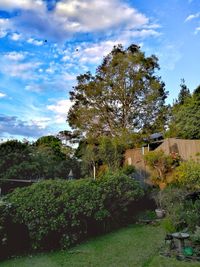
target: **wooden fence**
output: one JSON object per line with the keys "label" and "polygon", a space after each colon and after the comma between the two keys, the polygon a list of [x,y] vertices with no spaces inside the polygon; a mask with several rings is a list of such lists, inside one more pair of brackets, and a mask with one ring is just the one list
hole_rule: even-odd
{"label": "wooden fence", "polygon": [[178,153],[180,156],[182,160],[188,160],[192,159],[195,161],[199,161],[200,159],[200,140],[188,140],[184,139],[168,138],[169,139],[165,139],[164,142],[155,150],[162,150],[168,155],[173,152]]}
{"label": "wooden fence", "polygon": [[[170,153],[174,152],[179,154],[182,160],[189,160],[191,159],[195,161],[199,161],[200,163],[200,140],[190,140],[171,138],[169,138],[164,140],[163,141],[155,150],[162,150],[166,153],[164,154],[170,155]],[[124,157],[124,164],[127,165],[131,165],[135,166],[136,170],[136,174],[138,179],[147,180],[150,175],[151,171],[147,165],[145,163],[144,158],[144,154],[148,153],[148,148],[146,147],[140,147],[142,148],[130,149],[126,150]]]}

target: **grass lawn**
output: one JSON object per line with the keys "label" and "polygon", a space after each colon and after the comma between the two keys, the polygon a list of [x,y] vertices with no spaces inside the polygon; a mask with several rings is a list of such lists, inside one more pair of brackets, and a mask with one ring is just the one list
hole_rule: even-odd
{"label": "grass lawn", "polygon": [[174,259],[165,258],[159,255],[159,249],[164,239],[164,233],[161,227],[135,225],[91,240],[67,251],[61,251],[44,254],[40,254],[8,260],[0,263],[0,267],[75,267],[166,267],[200,267],[200,263],[180,262]]}

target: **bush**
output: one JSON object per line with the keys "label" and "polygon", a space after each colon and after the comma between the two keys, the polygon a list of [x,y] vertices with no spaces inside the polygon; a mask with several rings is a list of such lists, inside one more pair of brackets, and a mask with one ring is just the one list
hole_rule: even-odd
{"label": "bush", "polygon": [[0,201],[0,248],[1,254],[5,254],[3,253],[4,251],[6,246],[7,240],[7,236],[5,226],[6,217],[4,211],[5,207],[5,203],[1,200]]}
{"label": "bush", "polygon": [[192,198],[193,194],[189,194],[187,190],[185,188],[181,188],[169,187],[168,188],[163,191],[162,190],[163,200],[162,198],[163,207],[166,211],[168,221],[170,221],[172,227],[178,231],[184,230],[182,229],[187,228],[192,232],[195,230],[196,226],[200,226],[200,199],[198,198]]}
{"label": "bush", "polygon": [[10,204],[4,201],[0,200],[0,253],[0,259],[3,259],[7,257],[15,254],[15,255],[29,250],[30,246],[28,245],[30,244],[27,229],[23,224],[13,222],[9,214],[10,206]]}
{"label": "bush", "polygon": [[17,189],[12,193],[5,197],[5,201],[8,203],[6,213],[12,218],[12,222],[16,224],[20,224],[27,229],[31,244],[32,249],[50,249],[59,247],[63,248],[68,247],[90,236],[104,232],[113,227],[117,227],[125,223],[129,216],[128,209],[129,205],[142,196],[142,191],[137,182],[125,175],[108,175],[96,181],[87,179],[74,181],[50,180],[37,183],[25,188]]}
{"label": "bush", "polygon": [[176,229],[172,220],[168,217],[166,218],[164,218],[161,223],[162,227],[164,228],[167,233],[172,233],[176,231]]}
{"label": "bush", "polygon": [[196,227],[200,225],[200,191],[199,193],[200,185],[200,164],[191,160],[192,161],[182,162],[180,164],[173,173],[171,179],[173,187],[172,186],[165,189],[162,193],[163,197],[164,207],[167,211],[168,217],[172,223],[176,230],[183,230],[186,226],[191,232],[195,231]]}
{"label": "bush", "polygon": [[190,190],[193,190],[200,189],[200,163],[195,162],[191,160],[192,161],[182,162],[176,169],[176,170],[173,175],[172,179],[177,185],[181,187],[185,187]]}
{"label": "bush", "polygon": [[122,172],[127,175],[131,175],[134,174],[136,170],[134,166],[130,165],[126,165],[122,168]]}
{"label": "bush", "polygon": [[180,157],[175,153],[171,153],[170,155],[166,155],[162,150],[157,150],[159,151],[151,151],[147,153],[144,157],[147,164],[152,170],[152,175],[151,179],[154,184],[160,186],[161,189],[164,183],[165,186],[172,181],[168,179],[175,167],[177,167],[179,165]]}
{"label": "bush", "polygon": [[172,223],[174,228],[177,230],[180,230],[185,227],[185,222],[183,217],[184,209],[184,205],[185,197],[187,193],[186,190],[168,186],[170,187],[168,187],[162,191],[162,208],[165,209],[168,221]]}
{"label": "bush", "polygon": [[198,226],[196,226],[196,228],[192,236],[191,237],[192,241],[196,244],[200,245],[200,227]]}

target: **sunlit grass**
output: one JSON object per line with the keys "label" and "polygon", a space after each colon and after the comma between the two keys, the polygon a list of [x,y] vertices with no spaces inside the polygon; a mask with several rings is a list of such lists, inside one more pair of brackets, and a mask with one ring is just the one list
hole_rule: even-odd
{"label": "sunlit grass", "polygon": [[145,226],[135,225],[120,230],[91,240],[75,247],[67,251],[61,251],[24,257],[8,260],[0,263],[0,267],[75,267],[118,267],[191,267],[200,267],[200,263],[196,263],[180,262],[174,259],[170,259],[159,256],[159,250],[163,242],[165,234],[161,227],[155,226]]}

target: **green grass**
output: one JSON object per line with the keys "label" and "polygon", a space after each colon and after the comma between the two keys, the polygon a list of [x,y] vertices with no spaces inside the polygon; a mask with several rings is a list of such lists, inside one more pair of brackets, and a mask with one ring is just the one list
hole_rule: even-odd
{"label": "green grass", "polygon": [[161,227],[149,226],[144,226],[134,225],[120,230],[91,240],[67,251],[61,251],[44,254],[40,254],[8,260],[0,263],[0,267],[166,267],[200,267],[200,263],[179,262],[174,259],[170,259],[159,256],[159,249],[163,242],[164,238],[164,233]]}

